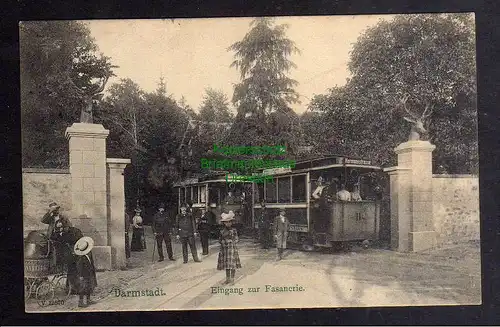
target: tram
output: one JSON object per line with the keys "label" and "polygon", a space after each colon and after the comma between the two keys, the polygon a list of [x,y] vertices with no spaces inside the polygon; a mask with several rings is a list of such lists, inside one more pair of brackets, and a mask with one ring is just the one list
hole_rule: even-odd
{"label": "tram", "polygon": [[252,205],[253,203],[251,199],[252,183],[248,182],[227,182],[226,177],[227,172],[217,172],[211,174],[196,178],[187,179],[174,185],[178,193],[178,212],[180,212],[180,206],[184,203],[192,203],[193,216],[197,218],[201,217],[201,208],[210,213],[209,224],[212,226],[215,234],[216,227],[220,222],[222,212],[234,211],[235,215],[235,221],[234,226],[240,230],[252,228]]}
{"label": "tram", "polygon": [[232,210],[236,215],[235,228],[258,230],[258,219],[262,211],[261,202],[266,204],[266,214],[271,218],[277,216],[278,210],[284,208],[290,223],[289,230],[288,243],[299,245],[304,251],[311,251],[319,247],[331,247],[340,243],[361,242],[366,246],[379,239],[380,213],[380,189],[377,176],[382,171],[381,167],[371,165],[372,161],[342,156],[325,156],[307,160],[297,161],[294,168],[262,169],[259,174],[272,175],[272,183],[267,178],[263,183],[245,182],[226,182],[226,171],[203,177],[185,180],[175,185],[178,189],[178,204],[192,202],[193,215],[198,218],[202,208],[213,213],[211,223],[214,227],[219,223],[221,212]]}
{"label": "tram", "polygon": [[273,174],[274,183],[253,184],[253,217],[254,227],[258,228],[257,218],[261,215],[261,201],[265,201],[267,211],[271,209],[271,217],[276,216],[279,209],[284,208],[290,223],[288,242],[298,244],[303,250],[311,251],[319,247],[331,247],[341,243],[361,242],[365,246],[379,239],[381,189],[378,183],[378,174],[382,171],[381,167],[373,166],[369,160],[358,159],[341,156],[326,156],[308,160],[298,161],[293,169],[285,169],[263,170],[262,174]]}

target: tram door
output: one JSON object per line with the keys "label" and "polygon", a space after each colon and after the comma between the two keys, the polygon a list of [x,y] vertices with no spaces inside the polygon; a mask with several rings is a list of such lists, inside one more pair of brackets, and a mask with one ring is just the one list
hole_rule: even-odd
{"label": "tram door", "polygon": [[313,203],[311,207],[311,219],[312,229],[315,236],[316,242],[323,245],[327,245],[331,236],[327,236],[330,234],[332,221],[333,210],[326,200],[321,199]]}

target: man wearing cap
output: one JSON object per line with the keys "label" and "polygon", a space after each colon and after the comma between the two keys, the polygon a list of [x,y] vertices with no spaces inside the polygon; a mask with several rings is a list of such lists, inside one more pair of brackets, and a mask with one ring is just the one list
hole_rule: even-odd
{"label": "man wearing cap", "polygon": [[274,225],[276,244],[278,254],[276,259],[281,261],[284,249],[286,249],[287,245],[288,230],[289,224],[288,220],[285,215],[285,209],[279,209],[279,215],[275,218]]}
{"label": "man wearing cap", "polygon": [[158,208],[158,212],[154,215],[153,220],[152,229],[156,239],[158,249],[159,259],[158,261],[160,262],[164,261],[163,246],[163,242],[165,242],[168,256],[170,261],[175,261],[173,254],[171,239],[170,234],[172,227],[171,221],[165,211],[165,207],[164,203],[160,203]]}
{"label": "man wearing cap", "polygon": [[209,238],[210,228],[208,217],[209,216],[208,212],[205,212],[205,209],[201,209],[201,216],[198,222],[198,231],[200,234],[200,239],[202,246],[202,255],[207,255],[209,254],[208,250],[209,246],[208,242]]}
{"label": "man wearing cap", "polygon": [[63,230],[65,226],[71,226],[69,219],[64,215],[60,213],[60,207],[57,203],[53,202],[49,205],[49,209],[43,217],[41,221],[45,224],[48,224],[47,235],[50,239],[56,239],[62,236]]}
{"label": "man wearing cap", "polygon": [[67,217],[60,213],[60,207],[57,203],[53,202],[49,204],[49,209],[42,219],[41,222],[48,225],[47,232],[47,237],[51,240],[55,241],[52,246],[50,250],[51,256],[51,267],[60,271],[62,270],[64,262],[65,257],[64,253],[63,234],[64,229],[72,225]]}
{"label": "man wearing cap", "polygon": [[[78,240],[74,246],[74,252],[77,257],[77,261],[76,265],[77,269],[79,298],[79,307],[86,307],[94,302],[90,300],[90,295],[93,293],[94,289],[97,285],[97,281],[94,262],[91,251],[93,247],[94,243],[93,239],[89,237],[83,237]],[[84,296],[86,299],[86,303],[84,303]]]}
{"label": "man wearing cap", "polygon": [[192,254],[193,258],[195,262],[201,262],[198,257],[195,242],[195,236],[197,235],[195,227],[195,222],[193,217],[191,213],[189,213],[186,204],[182,204],[180,209],[180,213],[176,217],[176,238],[181,240],[182,246],[183,258],[183,262],[187,264],[188,258],[188,252],[187,245],[189,244]]}

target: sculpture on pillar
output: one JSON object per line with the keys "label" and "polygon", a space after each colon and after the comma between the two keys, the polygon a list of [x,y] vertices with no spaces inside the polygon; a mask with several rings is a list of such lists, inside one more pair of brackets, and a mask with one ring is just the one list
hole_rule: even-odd
{"label": "sculpture on pillar", "polygon": [[102,77],[99,84],[93,86],[96,87],[83,89],[84,88],[77,87],[71,79],[70,80],[74,89],[79,96],[82,97],[83,102],[83,106],[81,110],[80,123],[84,123],[93,124],[93,100],[98,100],[102,97],[102,93],[108,80],[111,75],[107,75]]}
{"label": "sculpture on pillar", "polygon": [[406,103],[410,95],[406,95],[401,101],[402,106],[406,112],[410,117],[402,117],[407,121],[412,123],[412,125],[409,136],[408,140],[413,141],[420,140],[420,136],[425,133],[427,133],[427,131],[424,127],[425,120],[429,117],[432,111],[430,104],[426,104],[424,111],[420,117],[416,115],[416,114],[412,112],[406,107]]}

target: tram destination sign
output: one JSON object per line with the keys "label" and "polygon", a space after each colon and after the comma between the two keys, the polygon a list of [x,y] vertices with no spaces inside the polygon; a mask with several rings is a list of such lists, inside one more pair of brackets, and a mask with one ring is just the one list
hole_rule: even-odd
{"label": "tram destination sign", "polygon": [[290,224],[288,229],[289,231],[298,232],[308,232],[308,228],[307,225],[302,225]]}
{"label": "tram destination sign", "polygon": [[366,160],[354,159],[344,158],[344,163],[346,164],[350,164],[367,165],[371,165],[371,161],[370,160]]}

